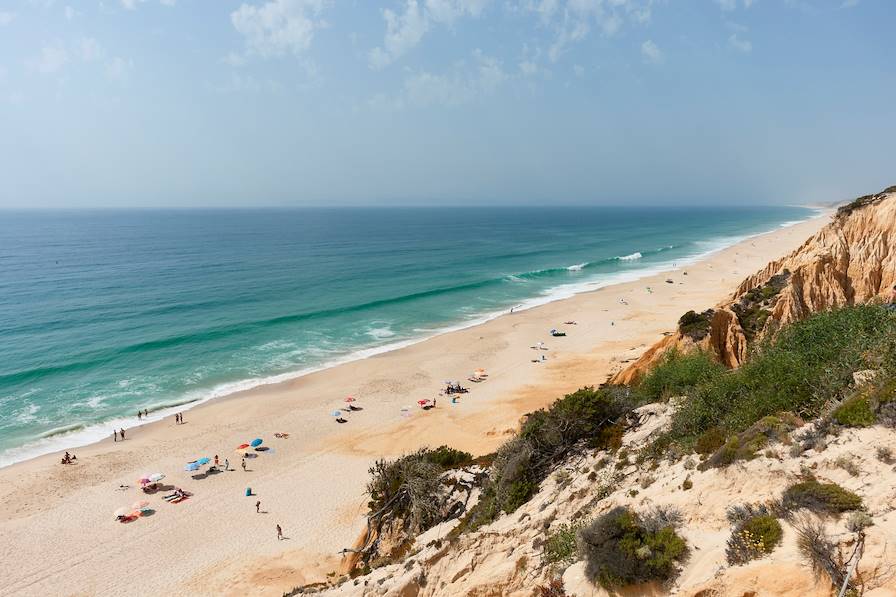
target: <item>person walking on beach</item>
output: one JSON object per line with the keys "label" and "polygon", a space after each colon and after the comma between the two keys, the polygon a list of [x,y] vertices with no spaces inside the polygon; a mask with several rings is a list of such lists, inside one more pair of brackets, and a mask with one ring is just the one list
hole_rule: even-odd
{"label": "person walking on beach", "polygon": [[138,420],[141,420],[142,418],[142,411],[138,410]]}
{"label": "person walking on beach", "polygon": [[125,431],[122,427],[119,432],[120,434],[121,440],[124,441],[125,439]]}
{"label": "person walking on beach", "polygon": [[215,455],[214,458],[214,466],[217,467],[219,463],[219,459],[218,455]]}
{"label": "person walking on beach", "polygon": [[247,471],[245,458],[243,458],[241,463],[242,469],[245,471],[243,472]]}
{"label": "person walking on beach", "polygon": [[147,417],[148,417],[148,409],[144,409],[143,413],[144,419]]}
{"label": "person walking on beach", "polygon": [[278,541],[283,539],[283,536],[281,527],[278,523],[276,526],[277,534]]}
{"label": "person walking on beach", "polygon": [[256,512],[259,513],[260,513],[260,500],[255,502],[257,503],[255,504],[256,508]]}
{"label": "person walking on beach", "polygon": [[118,440],[118,431],[113,429],[113,438],[114,442],[117,442]]}
{"label": "person walking on beach", "polygon": [[229,459],[225,458],[224,465],[224,469],[225,471],[229,471]]}

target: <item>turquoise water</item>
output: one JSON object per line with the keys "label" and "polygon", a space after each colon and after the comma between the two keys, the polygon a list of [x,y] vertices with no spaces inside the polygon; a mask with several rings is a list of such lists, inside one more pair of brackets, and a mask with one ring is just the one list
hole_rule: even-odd
{"label": "turquoise water", "polygon": [[0,212],[0,464],[106,437],[114,425],[131,426],[136,409],[149,408],[153,419],[213,397],[373,353],[492,317],[516,305],[532,306],[602,285],[646,275],[730,244],[744,237],[812,216],[810,209],[784,207],[755,209],[723,208],[628,209],[624,208],[304,209],[300,210]]}

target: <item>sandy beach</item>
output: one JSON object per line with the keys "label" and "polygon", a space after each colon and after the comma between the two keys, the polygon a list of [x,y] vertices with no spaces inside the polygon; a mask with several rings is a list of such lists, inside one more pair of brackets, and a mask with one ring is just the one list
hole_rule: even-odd
{"label": "sandy beach", "polygon": [[[248,595],[277,595],[297,585],[322,579],[341,565],[340,549],[351,547],[364,526],[366,470],[377,457],[393,457],[420,447],[446,444],[478,455],[491,452],[514,431],[521,416],[579,387],[599,384],[671,329],[688,309],[705,309],[724,299],[745,276],[795,249],[829,220],[826,215],[740,242],[687,267],[585,293],[426,340],[412,346],[335,367],[283,383],[261,387],[207,403],[184,413],[185,425],[175,425],[173,417],[128,430],[125,442],[105,441],[72,451],[79,457],[76,465],[62,466],[56,453],[0,469],[0,594],[5,595]],[[165,490],[147,497],[136,484],[142,473],[165,472],[165,484],[183,488],[194,495],[178,505],[163,501]],[[230,460],[231,471],[195,478],[183,468],[189,460],[217,455]],[[112,512],[144,498],[156,512],[127,524],[117,523]],[[244,472],[234,448],[259,436],[269,449],[248,460]],[[348,423],[336,424],[329,412],[343,405],[344,396],[353,394],[362,410],[347,415]],[[454,403],[438,394],[445,380],[459,380],[471,390]],[[490,376],[482,383],[466,382],[473,369],[482,367]],[[417,400],[438,397],[438,407],[425,411],[416,407]],[[554,339],[546,332],[553,327],[564,330],[568,336]],[[276,538],[277,524],[282,527],[286,540]],[[407,418],[400,413],[404,406],[412,407]],[[287,440],[274,437],[277,432],[290,434]],[[529,348],[541,340],[545,350]]]}

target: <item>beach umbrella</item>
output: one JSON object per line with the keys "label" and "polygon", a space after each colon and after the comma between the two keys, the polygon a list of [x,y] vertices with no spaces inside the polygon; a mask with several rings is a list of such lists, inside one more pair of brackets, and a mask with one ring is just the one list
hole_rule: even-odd
{"label": "beach umbrella", "polygon": [[191,462],[186,465],[185,468],[186,471],[195,471],[199,469],[200,465],[196,462]]}
{"label": "beach umbrella", "polygon": [[238,450],[242,450],[250,447],[251,446],[247,443],[242,443],[244,444],[239,445],[237,449]]}
{"label": "beach umbrella", "polygon": [[147,474],[143,474],[138,481],[139,484],[144,486],[150,483],[152,481],[148,478],[151,476]]}
{"label": "beach umbrella", "polygon": [[250,442],[251,447],[257,447],[263,443],[263,439],[257,438]]}
{"label": "beach umbrella", "polygon": [[430,402],[428,399],[422,399],[424,400],[419,400],[417,401],[419,405],[423,406]]}
{"label": "beach umbrella", "polygon": [[165,478],[165,474],[161,473],[154,473],[148,476],[148,480],[153,483],[159,482],[160,481]]}
{"label": "beach umbrella", "polygon": [[141,510],[145,509],[149,506],[149,502],[148,501],[144,501],[140,501],[134,502],[131,507],[132,509],[137,510]]}
{"label": "beach umbrella", "polygon": [[127,516],[131,513],[131,509],[126,507],[123,507],[116,510],[115,509],[114,515],[116,518],[121,517]]}
{"label": "beach umbrella", "polygon": [[334,410],[331,414],[332,416],[337,417],[341,417],[343,413],[339,410]]}
{"label": "beach umbrella", "polygon": [[195,463],[199,465],[204,465],[209,463],[210,462],[210,458],[206,457],[202,457],[202,458],[196,460]]}
{"label": "beach umbrella", "polygon": [[351,396],[347,396],[344,400],[345,402],[350,403],[356,401],[356,399],[355,398]]}

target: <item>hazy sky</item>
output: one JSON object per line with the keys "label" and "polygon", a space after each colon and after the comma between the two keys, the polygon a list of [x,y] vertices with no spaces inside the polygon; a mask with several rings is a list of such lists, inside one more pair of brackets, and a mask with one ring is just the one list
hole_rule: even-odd
{"label": "hazy sky", "polygon": [[783,202],[839,200],[896,183],[896,1],[881,0],[0,0],[0,207],[283,205],[320,204]]}

